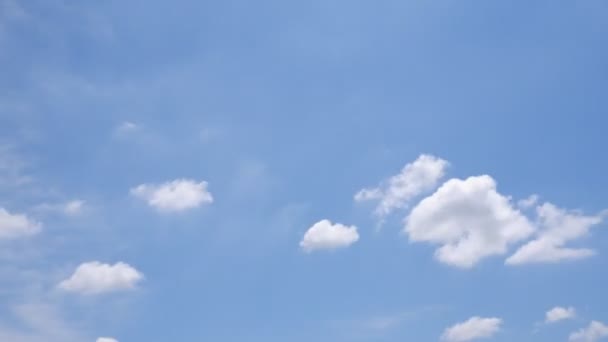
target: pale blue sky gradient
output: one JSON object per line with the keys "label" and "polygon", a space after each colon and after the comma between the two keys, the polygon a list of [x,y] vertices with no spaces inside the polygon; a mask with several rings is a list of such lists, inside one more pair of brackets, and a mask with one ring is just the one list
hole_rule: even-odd
{"label": "pale blue sky gradient", "polygon": [[[27,341],[92,341],[99,336],[113,336],[121,342],[134,341],[332,341],[438,341],[445,328],[472,316],[501,317],[505,324],[492,341],[566,342],[569,334],[595,320],[608,323],[608,226],[603,223],[573,245],[594,248],[599,255],[575,262],[507,267],[503,256],[488,258],[468,271],[444,265],[433,258],[434,246],[410,242],[401,232],[407,209],[394,214],[377,230],[371,207],[353,202],[354,193],[393,175],[424,152],[449,160],[448,178],[488,174],[498,182],[498,190],[516,201],[534,194],[559,206],[594,215],[608,207],[608,133],[608,3],[604,1],[346,1],[342,0],[280,1],[33,1],[0,0],[0,206],[43,222],[42,233],[27,239],[0,243],[0,332],[21,333]],[[54,287],[81,263],[93,260],[130,263],[146,276],[137,290],[97,297],[65,295]],[[161,214],[129,195],[129,189],[143,183],[161,183],[178,177],[208,181],[214,203],[177,214]],[[348,248],[305,254],[297,245],[310,225],[324,218],[359,227],[360,240]],[[576,307],[577,319],[550,325],[541,324],[546,310],[558,305]],[[49,314],[37,309],[46,328],[24,322],[14,310],[24,304],[48,308]],[[85,211],[70,218],[47,207],[74,199],[86,201]],[[50,324],[65,335],[43,335]],[[127,121],[137,127],[119,129]]]}

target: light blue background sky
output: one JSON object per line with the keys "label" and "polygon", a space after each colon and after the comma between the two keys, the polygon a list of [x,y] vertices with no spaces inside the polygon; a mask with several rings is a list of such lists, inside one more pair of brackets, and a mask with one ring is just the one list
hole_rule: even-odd
{"label": "light blue background sky", "polygon": [[[45,229],[32,239],[0,243],[0,329],[27,331],[35,329],[20,321],[12,308],[26,303],[51,309],[58,323],[91,339],[107,335],[125,341],[436,341],[446,327],[475,315],[503,317],[505,325],[492,341],[561,341],[593,319],[608,322],[608,235],[605,222],[579,242],[600,252],[597,256],[576,262],[505,267],[503,257],[489,258],[470,270],[457,269],[434,261],[432,245],[411,243],[400,233],[405,212],[392,215],[381,230],[376,230],[370,207],[352,202],[354,193],[394,174],[422,153],[431,153],[450,161],[449,178],[488,174],[497,179],[499,192],[520,200],[534,193],[559,206],[594,214],[608,207],[607,113],[608,109],[608,4],[604,1],[344,1],[340,0],[282,1],[33,1],[0,0],[0,143],[3,147],[0,189],[0,207],[41,220]],[[65,296],[52,289],[80,263],[91,260],[128,262],[146,275],[138,290],[98,297]],[[129,189],[141,183],[158,183],[181,177],[208,181],[215,200],[211,205],[174,215],[161,215],[129,195]],[[297,246],[307,228],[322,218],[359,226],[360,241],[345,250],[305,254]],[[86,211],[74,219],[34,209],[42,203],[61,203],[76,198],[86,201]],[[556,305],[575,306],[580,314],[575,320],[536,329],[546,310]],[[137,123],[137,130],[119,131],[123,122]],[[30,177],[30,182],[17,185],[19,177]]]}

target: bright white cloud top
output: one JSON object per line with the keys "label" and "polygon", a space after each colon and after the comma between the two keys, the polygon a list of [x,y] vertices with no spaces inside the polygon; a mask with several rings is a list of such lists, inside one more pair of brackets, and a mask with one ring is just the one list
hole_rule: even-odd
{"label": "bright white cloud top", "polygon": [[161,184],[142,184],[130,190],[132,195],[147,202],[149,206],[154,208],[161,212],[179,212],[195,208],[205,204],[209,204],[213,202],[213,195],[207,190],[208,184],[206,181],[197,181],[189,179],[177,179]]}
{"label": "bright white cloud top", "polygon": [[572,307],[565,308],[563,307],[555,307],[550,310],[546,312],[545,319],[545,323],[553,323],[564,320],[571,319],[576,317],[576,310]]}
{"label": "bright white cloud top", "polygon": [[400,173],[381,183],[378,187],[362,189],[354,196],[355,201],[359,202],[366,201],[378,201],[374,214],[381,220],[395,210],[405,208],[410,201],[417,196],[426,192],[430,191],[436,187],[440,179],[444,176],[449,163],[443,159],[430,155],[422,154],[413,162],[404,166]]}
{"label": "bright white cloud top", "polygon": [[570,248],[563,246],[568,242],[584,236],[588,234],[591,227],[602,222],[602,216],[586,216],[576,212],[571,212],[561,209],[550,203],[546,203],[537,207],[537,215],[541,230],[536,238],[520,248],[510,257],[506,260],[506,264],[515,265],[530,263],[548,263],[587,258],[595,254],[594,250],[586,248]]}
{"label": "bright white cloud top", "polygon": [[456,324],[446,329],[441,338],[441,340],[449,342],[462,342],[488,338],[493,336],[500,331],[502,323],[502,319],[498,318],[484,318],[475,316],[464,322]]}
{"label": "bright white cloud top", "polygon": [[97,339],[96,342],[119,342],[119,341],[113,338],[105,337],[101,337]]}
{"label": "bright white cloud top", "polygon": [[594,342],[608,338],[608,326],[598,321],[592,321],[587,327],[573,333],[569,337],[569,342]]}
{"label": "bright white cloud top", "polygon": [[465,179],[452,179],[443,184],[435,193],[424,199],[414,207],[406,219],[404,231],[412,242],[427,242],[441,246],[435,251],[435,257],[441,262],[461,268],[469,268],[475,265],[484,258],[507,253],[509,246],[528,237],[535,231],[535,227],[519,210],[514,207],[509,198],[497,192],[496,183],[490,176],[484,175]]}
{"label": "bright white cloud top", "polygon": [[42,224],[34,220],[23,214],[12,214],[0,206],[0,240],[10,240],[34,235],[40,232]]}
{"label": "bright white cloud top", "polygon": [[356,226],[348,226],[338,223],[334,224],[330,221],[325,219],[318,222],[308,229],[300,243],[300,247],[307,252],[311,252],[317,250],[328,250],[348,247],[359,240],[359,235]]}
{"label": "bright white cloud top", "polygon": [[126,263],[120,262],[113,265],[93,261],[81,264],[69,278],[59,283],[58,287],[63,290],[85,294],[97,294],[135,289],[138,283],[144,279],[144,275],[140,272]]}

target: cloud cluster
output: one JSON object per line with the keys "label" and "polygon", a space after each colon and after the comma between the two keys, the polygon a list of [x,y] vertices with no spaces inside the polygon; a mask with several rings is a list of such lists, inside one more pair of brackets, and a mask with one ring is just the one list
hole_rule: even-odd
{"label": "cloud cluster", "polygon": [[439,261],[454,266],[467,268],[473,266],[488,256],[505,254],[509,246],[528,237],[534,232],[534,228],[527,218],[516,209],[507,197],[497,192],[496,183],[490,176],[469,177],[465,180],[452,179],[443,184],[435,193],[424,199],[413,209],[406,219],[404,231],[412,242],[427,242],[440,245],[434,255]]}
{"label": "cloud cluster", "polygon": [[355,196],[355,201],[376,200],[378,204],[373,213],[382,219],[396,210],[407,208],[415,197],[432,190],[436,190],[421,200],[406,214],[403,231],[411,242],[422,242],[436,245],[435,258],[442,263],[461,268],[471,268],[486,258],[514,253],[505,259],[506,265],[520,265],[534,263],[550,263],[587,258],[595,254],[593,249],[568,247],[568,243],[589,234],[590,228],[601,223],[606,215],[585,215],[579,212],[560,208],[548,202],[538,204],[540,198],[537,194],[513,203],[511,196],[500,193],[497,188],[497,182],[489,175],[472,176],[465,179],[451,178],[438,187],[438,182],[444,177],[448,162],[433,155],[420,155],[414,162],[407,164],[399,174],[381,183],[379,187],[360,190]]}
{"label": "cloud cluster", "polygon": [[[503,320],[495,317],[489,318],[484,318],[475,316],[465,321],[446,328],[441,337],[441,341],[452,342],[463,342],[488,338],[495,336],[501,329],[503,324]],[[597,321],[591,321],[588,326],[574,332],[569,335],[569,342],[594,342],[608,338],[608,326],[601,322]],[[572,307],[565,308],[563,307],[555,307],[545,313],[545,323],[554,323],[576,317],[576,310]]]}

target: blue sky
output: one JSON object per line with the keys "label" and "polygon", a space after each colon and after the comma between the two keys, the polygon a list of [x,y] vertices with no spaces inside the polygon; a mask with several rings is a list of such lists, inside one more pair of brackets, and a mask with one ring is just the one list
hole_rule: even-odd
{"label": "blue sky", "polygon": [[535,341],[598,341],[608,338],[608,275],[608,196],[607,121],[608,101],[608,3],[598,0],[572,2],[538,1],[275,1],[39,1],[0,0],[0,304],[0,340],[13,342],[214,341]]}

